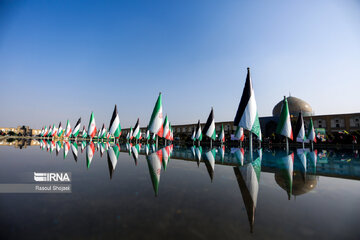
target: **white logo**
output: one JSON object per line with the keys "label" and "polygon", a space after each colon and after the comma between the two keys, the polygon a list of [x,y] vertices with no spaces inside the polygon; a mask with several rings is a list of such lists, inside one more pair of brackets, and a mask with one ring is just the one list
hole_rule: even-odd
{"label": "white logo", "polygon": [[53,182],[51,181],[57,182],[61,181],[62,182],[70,182],[70,178],[68,173],[38,173],[34,172],[34,180],[38,182]]}

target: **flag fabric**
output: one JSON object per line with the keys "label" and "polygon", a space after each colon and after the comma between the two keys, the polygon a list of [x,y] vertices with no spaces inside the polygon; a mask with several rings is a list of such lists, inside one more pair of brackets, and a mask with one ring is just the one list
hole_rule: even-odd
{"label": "flag fabric", "polygon": [[103,124],[100,134],[100,138],[105,138],[106,136],[106,129],[105,124]]}
{"label": "flag fabric", "polygon": [[71,144],[71,148],[73,155],[75,161],[77,161],[78,155],[78,149],[77,142],[72,142]]}
{"label": "flag fabric", "polygon": [[110,178],[111,180],[114,171],[116,167],[120,151],[120,145],[118,144],[113,145],[115,146],[109,147],[108,151],[107,149],[108,167],[109,165]]}
{"label": "flag fabric", "polygon": [[244,133],[243,128],[238,126],[236,130],[235,135],[234,137],[238,140],[243,141],[244,139]]}
{"label": "flag fabric", "polygon": [[82,137],[83,138],[87,138],[88,135],[86,131],[85,126],[83,126]]}
{"label": "flag fabric", "polygon": [[236,148],[235,153],[234,151],[235,157],[239,166],[243,166],[244,164],[244,155],[245,153],[243,148]]}
{"label": "flag fabric", "polygon": [[308,129],[307,138],[312,141],[316,143],[316,136],[313,124],[312,118],[310,118],[310,121]]}
{"label": "flag fabric", "polygon": [[288,105],[287,99],[284,95],[284,98],[279,122],[277,126],[276,133],[280,135],[282,135],[291,139],[292,140],[293,140],[293,136],[290,118],[289,110]]}
{"label": "flag fabric", "polygon": [[304,142],[306,140],[304,124],[302,113],[300,112],[298,116],[298,117],[294,133],[295,133],[295,138],[297,142]]}
{"label": "flag fabric", "polygon": [[52,128],[50,124],[49,126],[49,130],[47,135],[50,136],[52,135]]}
{"label": "flag fabric", "polygon": [[139,118],[138,118],[133,131],[132,136],[133,137],[136,139],[139,139],[141,135],[141,133],[139,123]]}
{"label": "flag fabric", "polygon": [[62,127],[61,122],[59,123],[58,132],[58,137],[61,137],[64,131],[64,129]]}
{"label": "flag fabric", "polygon": [[96,132],[96,125],[94,115],[92,111],[90,118],[88,129],[88,134],[92,139],[95,136]]}
{"label": "flag fabric", "polygon": [[149,140],[150,138],[150,132],[147,128],[146,135],[146,139]]}
{"label": "flag fabric", "polygon": [[162,100],[161,93],[159,93],[159,96],[153,110],[150,121],[148,127],[149,125],[148,129],[153,133],[158,134],[159,137],[162,137],[163,133],[163,119],[162,104]]}
{"label": "flag fabric", "polygon": [[173,141],[173,130],[170,122],[169,121],[169,125],[170,133],[169,140]]}
{"label": "flag fabric", "polygon": [[79,118],[74,128],[73,132],[73,136],[76,137],[77,137],[80,131],[80,128],[81,118]]}
{"label": "flag fabric", "polygon": [[158,194],[158,189],[160,180],[160,176],[162,163],[162,150],[158,150],[157,152],[152,153],[146,157],[147,159],[148,166],[154,191],[156,197]]}
{"label": "flag fabric", "polygon": [[200,121],[199,119],[196,131],[196,134],[195,138],[199,141],[203,140],[202,139],[202,133],[201,128]]}
{"label": "flag fabric", "polygon": [[216,149],[214,148],[205,153],[206,160],[205,163],[207,170],[211,179],[212,182],[214,175],[215,160],[216,156]]}
{"label": "flag fabric", "polygon": [[216,136],[215,123],[214,119],[213,108],[212,108],[206,123],[203,130],[204,134],[213,140],[216,140]]}
{"label": "flag fabric", "polygon": [[286,189],[288,196],[289,201],[290,199],[292,194],[293,182],[293,173],[294,157],[294,153],[292,153],[282,158],[281,172],[284,177],[285,187],[285,191]]}
{"label": "flag fabric", "polygon": [[70,148],[70,143],[67,141],[65,141],[64,144],[64,156],[63,154],[64,159],[65,159],[67,155]]}
{"label": "flag fabric", "polygon": [[234,125],[241,127],[255,134],[261,140],[262,137],[261,132],[260,124],[258,115],[256,102],[254,92],[252,85],[250,74],[250,70],[248,67],[247,72],[247,76],[240,103],[234,120]]}
{"label": "flag fabric", "polygon": [[133,128],[131,127],[129,135],[129,139],[132,140],[133,136]]}
{"label": "flag fabric", "polygon": [[169,123],[167,115],[166,115],[163,125],[163,134],[164,135],[160,136],[166,139],[169,140],[170,134],[170,130]]}
{"label": "flag fabric", "polygon": [[95,152],[95,146],[93,142],[91,142],[87,145],[86,152],[86,162],[87,168],[89,168]]}
{"label": "flag fabric", "polygon": [[219,137],[219,139],[221,142],[225,142],[225,136],[223,124],[221,126],[221,131]]}
{"label": "flag fabric", "polygon": [[196,139],[196,129],[194,126],[193,132],[191,138],[194,142]]}
{"label": "flag fabric", "polygon": [[53,129],[52,133],[52,137],[55,137],[53,136],[57,135],[57,129],[54,123],[52,129]]}
{"label": "flag fabric", "polygon": [[46,126],[45,125],[44,130],[43,136],[46,137],[48,133],[48,130]]}
{"label": "flag fabric", "polygon": [[67,122],[65,130],[65,137],[70,137],[72,130],[71,129],[69,120],[67,120]]}
{"label": "flag fabric", "polygon": [[115,104],[115,106],[112,117],[110,123],[110,131],[109,129],[110,134],[114,136],[115,138],[119,138],[121,134],[121,128],[120,121],[117,110],[117,106]]}

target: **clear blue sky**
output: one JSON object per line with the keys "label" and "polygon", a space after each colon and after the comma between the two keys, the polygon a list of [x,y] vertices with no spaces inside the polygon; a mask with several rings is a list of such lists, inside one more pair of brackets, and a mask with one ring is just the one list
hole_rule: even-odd
{"label": "clear blue sky", "polygon": [[273,106],[289,93],[310,103],[316,114],[360,112],[360,2],[355,0],[321,1],[204,1],[197,0],[159,1],[71,1],[0,1],[0,126],[15,126],[23,124],[36,128],[69,119],[73,126],[79,116],[83,118],[83,124],[88,124],[90,112],[94,111],[98,127],[104,122],[108,126],[115,103],[117,103],[122,127],[134,125],[138,116],[142,127],[147,125],[159,91],[163,92],[163,109],[173,124],[194,123],[199,119],[205,122],[212,105],[216,121],[233,120],[240,99],[246,76],[246,66],[251,68],[253,84],[260,116],[271,116]]}

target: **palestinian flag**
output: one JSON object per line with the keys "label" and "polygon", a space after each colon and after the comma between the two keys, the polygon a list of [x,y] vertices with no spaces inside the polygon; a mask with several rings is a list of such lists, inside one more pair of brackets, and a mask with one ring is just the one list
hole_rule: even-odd
{"label": "palestinian flag", "polygon": [[88,128],[88,136],[89,134],[90,138],[93,138],[95,135],[97,130],[96,129],[96,125],[94,115],[92,111],[91,115]]}
{"label": "palestinian flag", "polygon": [[52,128],[50,124],[49,127],[49,131],[47,135],[50,136],[52,136]]}
{"label": "palestinian flag", "polygon": [[53,129],[52,133],[52,137],[54,137],[57,133],[57,129],[55,125],[56,124],[53,124],[53,128],[51,129]]}
{"label": "palestinian flag", "polygon": [[213,180],[214,172],[215,162],[216,154],[216,150],[214,147],[213,149],[205,153],[206,160],[205,163],[207,170],[211,179],[211,181]]}
{"label": "palestinian flag", "polygon": [[135,162],[135,166],[137,166],[138,160],[140,149],[140,145],[138,144],[134,145],[136,146],[131,146],[131,150],[132,154],[133,157]]}
{"label": "palestinian flag", "polygon": [[151,154],[147,156],[147,161],[153,187],[155,194],[156,197],[158,194],[158,189],[159,185],[160,177],[162,162],[162,150],[158,150],[157,152],[151,153]]}
{"label": "palestinian flag", "polygon": [[244,133],[243,128],[238,126],[236,130],[235,135],[234,137],[239,140],[242,141],[244,140]]}
{"label": "palestinian flag", "polygon": [[115,146],[109,147],[109,149],[107,151],[108,164],[110,176],[110,179],[112,179],[112,176],[117,164],[118,159],[120,152],[120,145],[118,144],[113,145]]}
{"label": "palestinian flag", "polygon": [[290,118],[289,110],[288,105],[287,99],[284,95],[284,97],[281,114],[280,113],[280,118],[279,122],[277,126],[276,133],[280,135],[282,135],[291,139],[292,140],[293,140],[293,136]]}
{"label": "palestinian flag", "polygon": [[215,123],[214,119],[213,108],[212,108],[206,123],[203,130],[204,134],[213,140],[216,140],[216,136]]}
{"label": "palestinian flag", "polygon": [[149,140],[150,138],[150,131],[148,129],[146,132],[146,139]]}
{"label": "palestinian flag", "polygon": [[195,138],[200,141],[202,140],[202,133],[201,128],[200,121],[199,119],[196,131],[196,135]]}
{"label": "palestinian flag", "polygon": [[117,106],[115,104],[115,106],[112,117],[110,123],[110,131],[109,129],[110,134],[114,136],[115,138],[119,138],[121,134],[121,127],[119,118],[117,110]]}
{"label": "palestinian flag", "polygon": [[141,133],[139,123],[139,118],[138,118],[133,131],[132,136],[133,137],[136,139],[139,139],[141,135]]}
{"label": "palestinian flag", "polygon": [[82,141],[81,146],[81,152],[82,154],[86,146],[86,141]]}
{"label": "palestinian flag", "polygon": [[253,88],[250,76],[250,70],[248,67],[247,72],[247,76],[240,103],[234,121],[234,125],[241,127],[255,134],[261,140],[262,137],[261,132],[260,124],[257,111],[257,107]]}
{"label": "palestinian flag", "polygon": [[220,136],[219,134],[219,139],[222,143],[225,142],[225,136],[223,124],[222,123],[221,129]]}
{"label": "palestinian flag", "polygon": [[197,147],[195,151],[196,151],[196,156],[198,167],[199,165],[201,160],[202,154],[202,147],[200,146],[198,147]]}
{"label": "palestinian flag", "polygon": [[261,149],[259,155],[259,156],[256,160],[241,167],[234,167],[234,173],[235,173],[242,196],[247,213],[250,226],[250,232],[253,232],[253,229],[255,217],[255,212],[257,203],[257,199],[259,190],[259,185],[261,169]]}
{"label": "palestinian flag", "polygon": [[73,155],[75,161],[77,161],[78,155],[78,148],[77,141],[76,143],[75,141],[71,143],[71,148]]}
{"label": "palestinian flag", "polygon": [[298,117],[295,130],[295,138],[297,142],[304,142],[306,140],[304,124],[303,118],[301,112],[300,112],[298,116]]}
{"label": "palestinian flag", "polygon": [[86,131],[85,126],[83,126],[82,137],[83,138],[87,138],[88,135]]}
{"label": "palestinian flag", "polygon": [[310,123],[308,128],[307,139],[316,143],[316,136],[313,124],[312,118],[310,118]]}
{"label": "palestinian flag", "polygon": [[95,151],[95,146],[93,142],[91,142],[87,145],[86,152],[86,156],[87,168],[89,168],[91,163],[91,161],[94,155]]}
{"label": "palestinian flag", "polygon": [[104,142],[101,142],[100,145],[100,157],[102,158],[104,151],[105,153],[106,146]]}
{"label": "palestinian flag", "polygon": [[62,142],[58,141],[56,143],[56,154],[57,156],[60,151],[61,147],[61,143]]}
{"label": "palestinian flag", "polygon": [[70,137],[72,131],[70,125],[69,120],[67,120],[67,122],[65,130],[65,137]]}
{"label": "palestinian flag", "polygon": [[163,134],[164,135],[160,136],[166,139],[169,140],[170,134],[170,130],[169,123],[167,115],[166,115],[163,125]]}
{"label": "palestinian flag", "polygon": [[106,128],[104,123],[100,132],[100,138],[105,138],[106,136]]}
{"label": "palestinian flag", "polygon": [[194,142],[196,139],[196,129],[194,126],[193,132],[191,138]]}
{"label": "palestinian flag", "polygon": [[159,93],[159,96],[156,103],[152,113],[150,121],[148,127],[149,125],[148,129],[153,133],[158,134],[159,138],[163,136],[163,117],[162,104],[162,100],[161,93]]}
{"label": "palestinian flag", "polygon": [[80,131],[80,128],[81,118],[79,118],[74,128],[73,132],[73,136],[76,137],[77,137]]}
{"label": "palestinian flag", "polygon": [[46,136],[48,132],[48,130],[46,126],[45,125],[43,137],[47,137]]}
{"label": "palestinian flag", "polygon": [[64,128],[63,130],[62,126],[60,121],[58,129],[58,137],[61,137],[64,132]]}

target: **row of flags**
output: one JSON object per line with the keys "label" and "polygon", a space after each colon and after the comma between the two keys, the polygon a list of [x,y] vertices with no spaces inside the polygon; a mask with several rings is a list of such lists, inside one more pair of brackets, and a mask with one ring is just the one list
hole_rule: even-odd
{"label": "row of flags", "polygon": [[[41,131],[40,134],[41,137],[61,137],[68,138],[73,137],[92,138],[96,137],[100,139],[107,139],[111,138],[118,139],[121,135],[121,126],[116,104],[109,125],[109,129],[106,129],[105,124],[103,124],[101,129],[98,131],[96,127],[95,117],[93,111],[91,114],[88,129],[87,131],[84,125],[82,131],[80,131],[81,118],[80,117],[72,131],[69,120],[67,122],[66,128],[62,130],[61,121],[58,128],[54,125],[51,127],[44,126]],[[163,121],[162,98],[161,92],[156,102],[147,130],[145,134],[147,140],[150,140],[152,133],[152,138],[155,140],[156,136],[172,141],[174,136],[172,127],[167,115]],[[138,118],[134,128],[131,127],[129,132],[127,134],[126,139],[130,140],[134,138],[139,141],[142,137],[142,134],[140,129],[139,118]]]}
{"label": "row of flags", "polygon": [[[235,133],[234,138],[243,142],[244,136],[244,129],[255,135],[261,141],[262,137],[255,96],[250,75],[250,69],[247,67],[247,75],[242,95],[234,120],[234,124],[237,128]],[[167,116],[163,120],[162,96],[160,92],[154,107],[146,132],[146,139],[149,140],[152,133],[152,140],[157,136],[171,141],[173,140],[173,130]],[[83,127],[81,134],[81,138],[94,138],[98,132],[97,138],[113,138],[118,139],[121,134],[121,127],[116,104],[112,116],[110,123],[110,128],[106,129],[104,123],[101,129],[97,132],[94,113],[91,113],[89,124],[88,131]],[[53,125],[48,128],[44,126],[39,134],[43,137],[60,137],[62,136],[66,138],[79,136],[81,119],[80,117],[72,131],[68,120],[64,131],[60,123],[58,128]],[[193,141],[202,141],[203,134],[212,140],[216,140],[217,136],[215,126],[214,111],[212,107],[203,130],[201,128],[200,119],[191,137]],[[279,122],[276,131],[277,134],[282,135],[292,140],[294,139],[292,128],[287,99],[288,98],[284,97],[282,109]],[[309,140],[316,142],[315,132],[312,120],[311,118],[307,135],[305,135],[305,130],[302,116],[300,112],[296,128],[295,135],[296,141],[302,142]],[[142,134],[140,130],[139,120],[138,118],[134,128],[131,127],[127,134],[126,139],[130,140],[134,138],[138,140],[142,138]],[[225,137],[224,128],[222,124],[221,131],[218,136],[218,141],[225,142]]]}
{"label": "row of flags", "polygon": [[[166,114],[165,119],[163,119],[162,96],[160,92],[159,95],[154,107],[148,126],[145,134],[145,138],[148,140],[152,139],[156,140],[156,137],[164,138],[166,140],[173,141],[174,137],[173,130]],[[131,141],[134,137],[137,141],[138,140],[142,139],[142,134],[140,128],[139,121],[139,117],[134,127],[135,128],[130,127],[130,131],[127,134],[126,139]]]}
{"label": "row of flags", "polygon": [[[214,108],[212,108],[209,116],[203,130],[201,129],[200,120],[199,120],[197,125],[194,129],[191,138],[194,142],[195,140],[199,141],[202,141],[203,135],[202,133],[204,132],[206,136],[215,141],[217,139],[222,143],[226,142],[225,141],[225,133],[223,124],[221,125],[221,129],[219,134],[217,138],[213,109]],[[238,126],[235,133],[234,138],[237,140],[243,141],[244,139],[244,132],[242,127]]]}
{"label": "row of flags", "polygon": [[292,140],[294,140],[294,136],[295,134],[295,141],[300,142],[304,142],[308,140],[315,142],[316,142],[316,136],[314,127],[312,119],[310,117],[310,122],[309,124],[307,133],[305,135],[305,128],[302,114],[301,112],[299,113],[294,134],[293,133],[291,123],[290,115],[289,111],[287,98],[284,95],[284,98],[281,112],[279,121],[277,126],[276,133],[280,135],[284,136]]}

